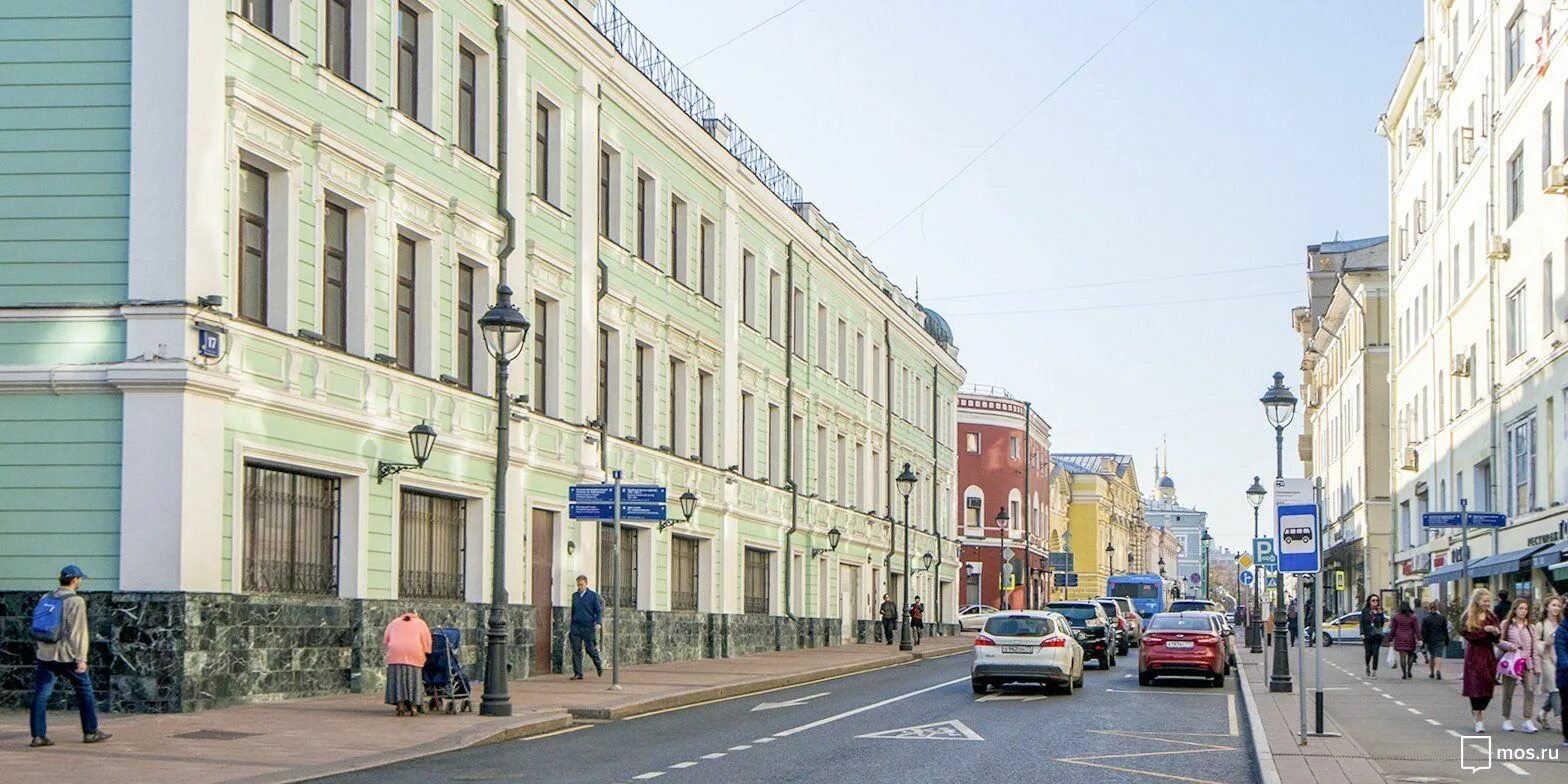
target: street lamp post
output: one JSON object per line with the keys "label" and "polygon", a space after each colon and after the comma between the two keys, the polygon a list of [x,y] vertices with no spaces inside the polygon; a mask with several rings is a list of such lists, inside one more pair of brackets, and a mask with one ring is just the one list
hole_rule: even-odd
{"label": "street lamp post", "polygon": [[[1276,441],[1276,479],[1283,478],[1283,432],[1294,418],[1297,399],[1284,382],[1284,374],[1276,371],[1273,375],[1273,384],[1260,399],[1265,409],[1267,421],[1275,429]],[[1286,614],[1284,580],[1277,581],[1276,605],[1274,609],[1274,652],[1269,684],[1270,692],[1287,693],[1293,690],[1292,678],[1289,669],[1289,639]]]}
{"label": "street lamp post", "polygon": [[1205,528],[1201,537],[1201,545],[1203,561],[1203,585],[1204,597],[1206,600],[1211,598],[1210,559],[1209,551],[1211,543],[1213,539],[1209,532]]}
{"label": "street lamp post", "polygon": [[997,609],[1008,609],[1003,606],[1004,597],[1004,573],[1010,565],[1003,554],[1008,549],[1007,542],[1006,530],[1010,520],[1010,516],[1005,505],[1000,505],[995,518],[998,534],[998,570],[997,574],[998,586]]}
{"label": "street lamp post", "polygon": [[904,500],[904,549],[902,605],[899,651],[913,651],[913,640],[909,612],[909,585],[911,578],[909,555],[910,554],[909,499],[917,480],[916,475],[912,472],[910,464],[906,462],[901,473],[894,480]]}
{"label": "street lamp post", "polygon": [[[1262,653],[1264,638],[1261,614],[1260,593],[1263,587],[1261,565],[1255,561],[1253,565],[1252,607],[1247,628],[1247,640],[1251,653]],[[1254,514],[1254,543],[1259,537],[1259,509],[1268,492],[1260,483],[1260,477],[1255,476],[1252,484],[1246,491],[1247,502],[1252,506]]]}
{"label": "street lamp post", "polygon": [[530,323],[512,303],[512,290],[504,283],[497,287],[497,302],[478,320],[487,350],[496,361],[496,392],[498,404],[497,439],[495,470],[491,603],[488,616],[484,689],[479,714],[487,716],[510,716],[513,712],[508,690],[507,665],[508,635],[506,613],[508,598],[505,583],[507,469],[509,462],[509,432],[511,399],[507,390],[510,362],[517,358],[525,345]]}
{"label": "street lamp post", "polygon": [[1108,582],[1110,577],[1114,575],[1114,559],[1115,547],[1109,541],[1104,549],[1107,557],[1107,574],[1105,588],[1105,593],[1109,594],[1109,587]]}

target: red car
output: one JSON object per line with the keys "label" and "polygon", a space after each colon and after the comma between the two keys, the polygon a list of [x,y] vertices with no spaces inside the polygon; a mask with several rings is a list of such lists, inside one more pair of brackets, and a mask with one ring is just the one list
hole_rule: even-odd
{"label": "red car", "polygon": [[1140,648],[1139,667],[1139,682],[1143,687],[1152,685],[1156,677],[1165,676],[1207,677],[1217,686],[1223,686],[1228,668],[1224,636],[1218,620],[1209,613],[1188,612],[1184,613],[1160,613],[1153,616],[1146,627]]}

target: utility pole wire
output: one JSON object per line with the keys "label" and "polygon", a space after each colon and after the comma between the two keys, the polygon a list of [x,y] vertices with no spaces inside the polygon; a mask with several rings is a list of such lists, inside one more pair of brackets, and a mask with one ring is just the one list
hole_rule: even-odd
{"label": "utility pole wire", "polygon": [[1299,267],[1296,262],[1282,264],[1204,271],[1157,276],[1075,284],[1022,290],[1014,289],[1000,291],[982,292],[926,298],[927,301],[950,301],[1014,295],[1044,293],[1058,291],[1126,285],[1138,283],[1165,281],[1192,278],[1217,276],[1247,272]]}
{"label": "utility pole wire", "polygon": [[761,21],[731,38],[713,47],[685,63],[683,67],[688,68],[696,62],[721,49],[733,43],[803,4],[807,0],[798,0],[791,5]]}
{"label": "utility pole wire", "polygon": [[1289,295],[1299,295],[1301,291],[1294,289],[1280,291],[1179,300],[1087,306],[1006,311],[992,311],[946,314],[947,318],[1022,315],[1075,312],[1115,310],[1214,302],[1262,298]]}
{"label": "utility pole wire", "polygon": [[1141,10],[1051,89],[1048,93],[937,188],[868,244],[867,249],[875,245],[903,224],[967,171],[1021,125],[1037,110],[1047,102],[1079,73],[1091,63],[1128,29],[1148,12],[1160,0],[1151,0]]}

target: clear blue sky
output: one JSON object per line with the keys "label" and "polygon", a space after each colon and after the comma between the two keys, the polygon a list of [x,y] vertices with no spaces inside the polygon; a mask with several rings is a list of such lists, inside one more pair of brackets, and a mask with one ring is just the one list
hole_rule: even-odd
{"label": "clear blue sky", "polygon": [[[1251,513],[1242,494],[1255,474],[1273,476],[1273,438],[1257,401],[1277,369],[1299,383],[1300,345],[1289,323],[1289,307],[1304,302],[1306,244],[1387,233],[1385,141],[1373,132],[1422,23],[1418,3],[1353,0],[1301,3],[1160,1],[1079,75],[913,218],[878,242],[871,243],[1017,119],[1145,5],[1147,0],[981,2],[808,0],[796,8],[685,70],[804,186],[805,193],[907,291],[918,281],[923,299],[950,319],[970,382],[1004,386],[1036,405],[1053,427],[1056,451],[1130,451],[1150,487],[1155,450],[1165,437],[1181,501],[1206,509],[1220,544],[1241,548],[1251,536]],[[619,0],[618,6],[680,65],[793,4],[796,0]],[[1115,286],[1061,289],[1082,284],[1286,264],[1294,267]],[[1287,475],[1300,470],[1293,456],[1300,419],[1287,435]],[[1125,306],[1250,295],[1266,296],[1143,307]]]}

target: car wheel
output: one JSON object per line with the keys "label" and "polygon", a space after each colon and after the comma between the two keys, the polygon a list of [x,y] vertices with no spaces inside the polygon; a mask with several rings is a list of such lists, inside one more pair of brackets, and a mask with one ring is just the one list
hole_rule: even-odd
{"label": "car wheel", "polygon": [[976,678],[971,679],[972,690],[975,695],[985,695],[988,691],[988,684],[984,680]]}
{"label": "car wheel", "polygon": [[1060,683],[1062,695],[1066,696],[1070,696],[1074,693],[1075,685],[1076,685],[1070,677]]}
{"label": "car wheel", "polygon": [[1084,687],[1085,677],[1082,667],[1080,665],[1077,676],[1073,681],[1074,686],[1078,688]]}
{"label": "car wheel", "polygon": [[1117,655],[1120,656],[1127,656],[1129,653],[1129,646],[1124,644],[1125,645],[1118,646]]}
{"label": "car wheel", "polygon": [[1142,672],[1139,674],[1138,681],[1140,686],[1147,687],[1152,686],[1154,682],[1154,677],[1152,673],[1146,672]]}
{"label": "car wheel", "polygon": [[1225,684],[1226,678],[1225,674],[1218,674],[1213,677],[1213,685],[1217,687],[1223,687]]}
{"label": "car wheel", "polygon": [[1101,670],[1106,670],[1113,666],[1113,662],[1110,651],[1106,651],[1108,652],[1098,657],[1098,665]]}
{"label": "car wheel", "polygon": [[1324,646],[1327,647],[1332,646],[1335,642],[1328,632],[1323,632],[1322,635]]}

